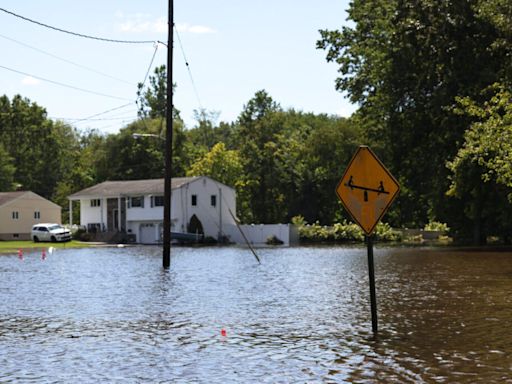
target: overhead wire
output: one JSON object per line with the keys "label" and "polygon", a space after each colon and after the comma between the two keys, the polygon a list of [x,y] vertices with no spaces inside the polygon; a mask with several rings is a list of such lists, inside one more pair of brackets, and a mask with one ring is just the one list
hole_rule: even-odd
{"label": "overhead wire", "polygon": [[156,40],[122,40],[106,38],[95,36],[83,34],[67,30],[49,25],[35,20],[15,13],[4,8],[0,8],[0,12],[1,11],[21,19],[49,29],[79,37],[101,41],[113,43],[130,44],[145,44],[154,43]]}
{"label": "overhead wire", "polygon": [[76,121],[73,123],[76,123],[84,121],[89,120],[98,116],[99,116],[115,111],[120,109],[125,108],[134,104],[133,100],[132,102],[124,104],[120,106],[112,108],[102,112],[94,114],[90,116],[84,118],[80,118]]}
{"label": "overhead wire", "polygon": [[58,56],[27,44],[6,36],[1,34],[0,33],[0,38],[2,38],[31,49],[56,59],[67,63],[86,70],[100,75],[114,80],[128,84],[133,86],[133,83],[127,81],[110,75],[89,67],[74,62]]}
{"label": "overhead wire", "polygon": [[193,90],[197,99],[200,110],[201,111],[203,111],[203,109],[201,101],[195,83],[190,67],[189,63],[186,56],[180,36],[177,28],[176,25],[173,25],[177,38],[185,63],[191,82]]}
{"label": "overhead wire", "polygon": [[27,76],[29,76],[35,79],[47,82],[64,87],[72,89],[79,91],[96,95],[114,99],[123,100],[131,100],[126,98],[110,95],[103,93],[74,86],[60,82],[48,79],[38,76],[21,71],[17,70],[1,65],[0,64],[0,68],[16,73]]}

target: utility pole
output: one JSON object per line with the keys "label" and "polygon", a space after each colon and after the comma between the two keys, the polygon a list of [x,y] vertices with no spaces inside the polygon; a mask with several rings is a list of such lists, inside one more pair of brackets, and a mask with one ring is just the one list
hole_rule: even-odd
{"label": "utility pole", "polygon": [[164,186],[164,206],[163,229],[163,268],[170,268],[171,237],[171,192],[172,188],[171,184],[172,180],[171,176],[172,162],[173,121],[173,32],[174,21],[173,8],[173,0],[169,0],[168,11],[168,38],[167,73],[166,125],[165,146],[165,163]]}

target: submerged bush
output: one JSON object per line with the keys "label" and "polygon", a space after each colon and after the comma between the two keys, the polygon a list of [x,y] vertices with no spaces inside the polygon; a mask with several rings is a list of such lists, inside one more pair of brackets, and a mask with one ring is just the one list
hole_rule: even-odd
{"label": "submerged bush", "polygon": [[[340,223],[336,223],[331,226],[323,226],[316,222],[313,224],[307,224],[302,217],[294,217],[291,222],[298,226],[299,235],[300,241],[313,243],[318,242],[363,242],[365,237],[363,231],[357,224],[344,221]],[[402,237],[401,232],[392,229],[388,223],[378,223],[375,229],[374,234],[376,241],[401,241]]]}

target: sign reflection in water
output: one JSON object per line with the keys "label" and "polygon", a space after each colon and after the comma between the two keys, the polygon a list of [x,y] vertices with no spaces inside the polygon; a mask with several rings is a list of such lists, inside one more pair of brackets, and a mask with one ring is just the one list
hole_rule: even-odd
{"label": "sign reflection in water", "polygon": [[25,252],[24,262],[16,254],[0,257],[0,382],[202,382],[206,383],[245,382],[415,382],[503,383],[512,378],[510,310],[512,306],[512,253],[472,253],[450,250],[376,248],[375,260],[382,326],[376,339],[367,326],[369,319],[365,248],[282,248],[261,250],[262,265],[256,264],[246,248],[175,248],[171,270],[160,270],[161,249],[156,246],[118,249],[58,249],[43,262],[39,252]]}

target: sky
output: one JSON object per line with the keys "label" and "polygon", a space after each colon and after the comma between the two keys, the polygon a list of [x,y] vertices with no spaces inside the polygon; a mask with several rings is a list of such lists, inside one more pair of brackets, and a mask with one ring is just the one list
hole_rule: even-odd
{"label": "sky", "polygon": [[[265,90],[282,108],[349,117],[357,108],[334,87],[338,67],[325,61],[326,51],[316,49],[316,41],[320,38],[319,29],[339,29],[346,24],[348,0],[257,0],[174,0],[174,21],[173,80],[177,87],[173,96],[174,106],[179,110],[187,128],[195,126],[194,110],[203,109],[217,113],[217,121],[234,122],[249,100],[260,90]],[[161,44],[126,44],[105,42],[63,33],[0,11],[0,95],[12,96],[19,94],[45,108],[50,118],[62,120],[81,130],[95,129],[105,134],[114,133],[137,118],[136,95],[137,87],[154,68],[167,62],[167,47]],[[151,41],[167,42],[168,1],[100,0],[1,0],[0,8],[43,24],[80,34],[118,40]]]}

